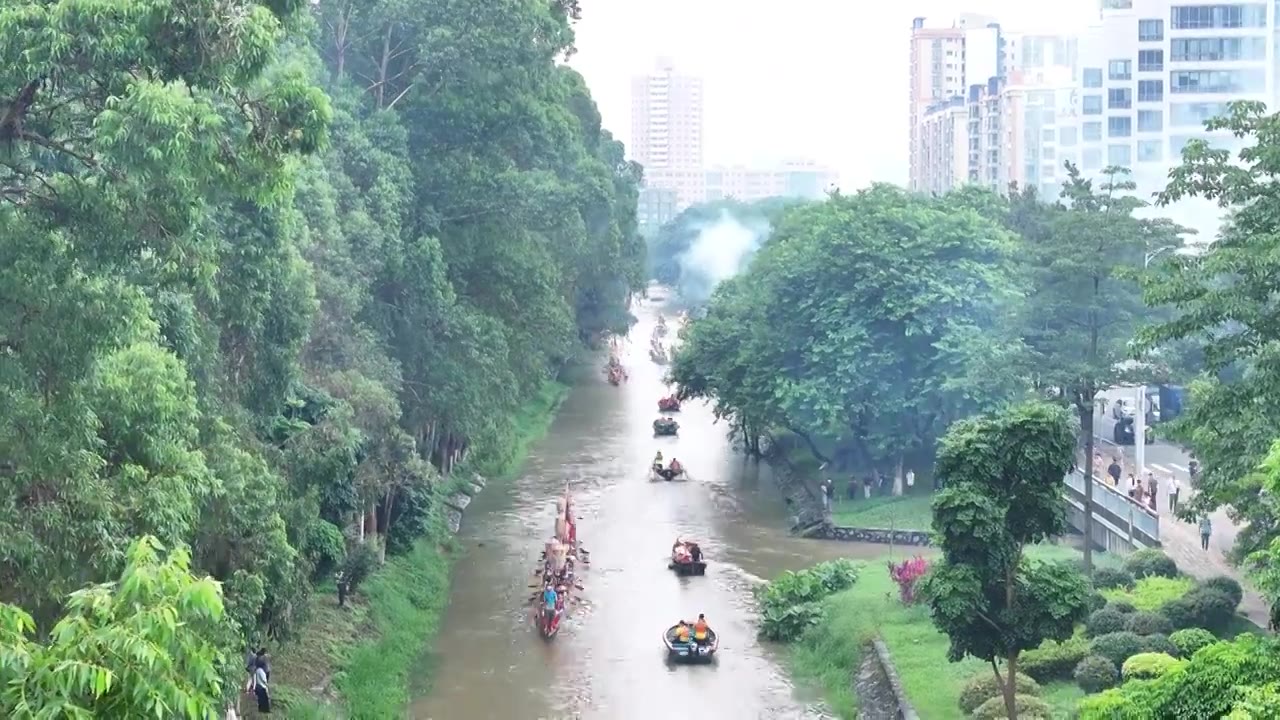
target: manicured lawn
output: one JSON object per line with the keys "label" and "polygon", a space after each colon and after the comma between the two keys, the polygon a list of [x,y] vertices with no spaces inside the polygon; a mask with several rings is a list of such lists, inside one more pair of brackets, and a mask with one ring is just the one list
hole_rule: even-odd
{"label": "manicured lawn", "polygon": [[842,499],[837,501],[832,514],[833,522],[837,525],[860,528],[930,530],[932,526],[931,494],[896,496],[854,500]]}
{"label": "manicured lawn", "polygon": [[1045,685],[1041,696],[1053,709],[1056,720],[1067,720],[1071,718],[1077,704],[1086,694],[1078,685],[1072,682],[1060,681]]}
{"label": "manicured lawn", "polygon": [[[954,664],[947,660],[948,639],[934,628],[927,606],[904,606],[898,598],[898,588],[889,577],[884,559],[867,562],[855,587],[828,598],[828,616],[820,632],[814,632],[796,644],[793,655],[796,675],[821,687],[831,708],[843,718],[856,718],[857,703],[852,688],[851,678],[861,659],[863,647],[878,633],[888,648],[909,699],[921,718],[943,720],[963,718],[957,702],[966,681],[977,673],[990,673],[989,665],[973,659]],[[1077,560],[1081,554],[1069,545],[1043,545],[1030,549],[1033,557],[1049,560]],[[1054,689],[1051,704],[1069,709],[1074,706],[1073,685]],[[1099,565],[1117,563],[1104,553],[1095,553]]]}

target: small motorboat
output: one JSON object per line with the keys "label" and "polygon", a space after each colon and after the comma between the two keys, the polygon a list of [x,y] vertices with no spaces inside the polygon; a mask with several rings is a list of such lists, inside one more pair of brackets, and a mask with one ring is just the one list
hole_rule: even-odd
{"label": "small motorboat", "polygon": [[[707,564],[703,559],[700,551],[694,554],[694,549],[698,547],[696,543],[685,541],[679,541],[672,547],[671,560],[668,567],[681,576],[701,576],[705,575]],[[697,560],[693,559],[695,555],[699,556]]]}
{"label": "small motorboat", "polygon": [[687,473],[682,465],[676,469],[655,465],[651,467],[650,478],[651,481],[668,481],[668,482],[687,479]]}
{"label": "small motorboat", "polygon": [[678,432],[679,425],[673,418],[659,418],[653,422],[654,436],[675,436]]}
{"label": "small motorboat", "polygon": [[676,625],[672,625],[663,635],[663,641],[668,653],[668,658],[673,661],[686,663],[711,661],[718,648],[718,637],[714,630],[708,629],[706,642],[699,644],[693,641],[681,643],[676,638]]}
{"label": "small motorboat", "polygon": [[680,401],[673,395],[662,398],[658,400],[658,408],[660,412],[679,412],[681,407]]}

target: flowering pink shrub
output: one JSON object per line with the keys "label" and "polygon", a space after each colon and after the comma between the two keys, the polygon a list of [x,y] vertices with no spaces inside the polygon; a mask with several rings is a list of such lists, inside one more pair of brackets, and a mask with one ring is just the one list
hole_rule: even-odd
{"label": "flowering pink shrub", "polygon": [[906,604],[914,604],[917,600],[915,593],[915,588],[917,581],[929,571],[929,561],[919,555],[899,563],[888,562],[888,567],[891,578],[898,584],[900,592],[900,599]]}

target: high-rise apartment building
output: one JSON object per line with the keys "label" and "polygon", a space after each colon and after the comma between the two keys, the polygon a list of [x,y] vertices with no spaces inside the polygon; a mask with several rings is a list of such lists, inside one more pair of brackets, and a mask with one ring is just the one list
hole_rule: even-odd
{"label": "high-rise apartment building", "polygon": [[1005,51],[999,25],[992,18],[971,14],[965,14],[944,25],[934,25],[921,16],[913,20],[910,42],[910,80],[909,113],[910,131],[909,172],[911,190],[923,191],[930,182],[925,178],[924,119],[930,108],[967,93],[968,88],[1003,74]]}
{"label": "high-rise apartment building", "polygon": [[704,200],[703,115],[703,81],[699,78],[677,72],[672,62],[664,59],[657,62],[654,72],[632,79],[632,128],[630,148],[634,159],[644,166],[645,186],[675,190],[679,209]]}
{"label": "high-rise apartment building", "polygon": [[713,167],[707,171],[705,185],[707,202],[728,198],[749,201],[759,200],[773,197],[790,197],[812,199],[820,199],[838,184],[838,173],[833,169],[808,161],[794,161],[772,168],[751,168],[739,166]]}
{"label": "high-rise apartment building", "polygon": [[1109,165],[1130,167],[1142,197],[1165,186],[1169,167],[1178,164],[1183,147],[1193,138],[1207,138],[1212,146],[1237,151],[1245,143],[1225,132],[1205,132],[1203,121],[1225,113],[1229,101],[1258,100],[1275,109],[1278,94],[1276,38],[1280,36],[1276,5],[1271,2],[1206,3],[1189,0],[1105,0],[1098,21],[1081,40],[1081,170],[1091,175]]}

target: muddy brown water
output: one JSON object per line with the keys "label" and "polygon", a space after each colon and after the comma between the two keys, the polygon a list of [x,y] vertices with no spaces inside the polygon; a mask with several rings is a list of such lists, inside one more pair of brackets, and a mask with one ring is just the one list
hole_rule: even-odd
{"label": "muddy brown water", "polygon": [[[683,717],[717,720],[797,720],[829,717],[813,692],[796,688],[786,677],[784,651],[757,641],[753,587],[763,579],[839,556],[866,558],[886,554],[885,546],[805,540],[788,536],[784,506],[765,466],[746,461],[730,447],[724,422],[716,424],[710,406],[689,403],[679,415],[679,437],[653,438],[651,427],[658,398],[666,393],[662,369],[649,360],[647,350],[659,307],[648,301],[636,309],[640,320],[623,349],[630,381],[615,389],[596,373],[578,384],[566,400],[545,439],[534,446],[520,477],[512,483],[491,485],[470,507],[458,538],[467,551],[454,570],[450,604],[423,675],[424,694],[412,704],[409,716],[426,720],[647,720]],[[572,486],[579,517],[579,537],[592,563],[581,571],[579,598],[554,641],[544,641],[531,626],[527,598],[542,543],[553,533],[554,495],[567,482]],[[669,666],[660,636],[679,618],[692,619],[703,612],[722,639],[714,665]],[[699,539],[710,563],[705,577],[679,578],[667,568],[670,546],[676,537]],[[646,468],[658,449],[686,465],[691,479],[685,482],[650,482]]]}

